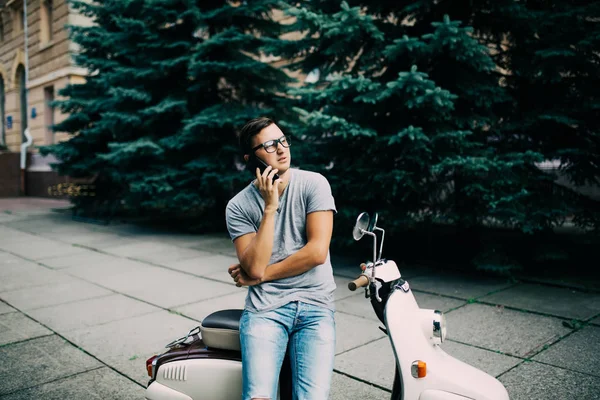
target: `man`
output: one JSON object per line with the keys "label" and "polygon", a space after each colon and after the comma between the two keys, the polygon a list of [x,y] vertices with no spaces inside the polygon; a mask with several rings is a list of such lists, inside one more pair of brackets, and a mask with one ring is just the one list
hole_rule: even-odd
{"label": "man", "polygon": [[[230,267],[228,271],[238,286],[248,286],[245,309],[240,320],[240,337],[242,353],[243,400],[276,399],[278,377],[288,344],[292,368],[292,383],[295,400],[326,400],[329,394],[335,351],[334,293],[335,288],[329,254],[329,248],[333,227],[333,214],[337,212],[328,181],[321,174],[290,168],[291,157],[289,140],[271,119],[260,117],[247,122],[240,131],[239,138],[245,161],[254,167],[257,163],[256,157],[268,165],[261,174],[259,167],[252,171],[257,178],[232,199],[225,208],[228,231],[235,246],[239,263]],[[273,181],[275,174],[280,177]]]}

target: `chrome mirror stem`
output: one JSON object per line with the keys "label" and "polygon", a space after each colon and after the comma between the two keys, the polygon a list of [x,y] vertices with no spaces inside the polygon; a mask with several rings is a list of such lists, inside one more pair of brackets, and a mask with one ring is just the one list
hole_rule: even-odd
{"label": "chrome mirror stem", "polygon": [[361,229],[362,233],[366,234],[373,237],[374,242],[373,249],[373,264],[371,281],[373,281],[375,277],[375,266],[377,259],[377,237],[375,233],[366,231],[366,230]]}
{"label": "chrome mirror stem", "polygon": [[381,228],[376,227],[375,230],[380,231],[382,232],[382,236],[380,246],[378,261],[380,258],[381,260],[383,247],[384,240],[385,230]]}

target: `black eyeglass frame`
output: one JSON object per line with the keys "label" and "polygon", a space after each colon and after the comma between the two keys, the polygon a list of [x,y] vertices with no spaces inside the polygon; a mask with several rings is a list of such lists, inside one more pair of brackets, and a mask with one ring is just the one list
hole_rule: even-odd
{"label": "black eyeglass frame", "polygon": [[[260,148],[264,148],[267,153],[273,153],[277,151],[277,145],[280,144],[285,148],[289,148],[290,146],[290,142],[289,137],[288,135],[284,135],[277,139],[271,140],[270,140],[258,145],[251,149],[253,153],[254,152]],[[274,150],[269,152],[266,148],[271,146],[273,146]],[[281,141],[285,139],[285,144]]]}

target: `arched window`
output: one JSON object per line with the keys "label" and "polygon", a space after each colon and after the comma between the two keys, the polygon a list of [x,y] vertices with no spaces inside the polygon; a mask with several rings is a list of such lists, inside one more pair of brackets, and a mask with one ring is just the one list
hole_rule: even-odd
{"label": "arched window", "polygon": [[53,0],[41,0],[41,4],[40,11],[41,9],[40,17],[40,21],[41,25],[40,30],[40,39],[41,43],[46,43],[52,41],[53,37]]}
{"label": "arched window", "polygon": [[18,67],[16,72],[19,86],[20,104],[20,115],[21,119],[20,121],[22,142],[26,141],[25,135],[25,131],[27,127],[27,121],[28,123],[27,114],[27,99],[26,82],[25,69],[21,63]]}

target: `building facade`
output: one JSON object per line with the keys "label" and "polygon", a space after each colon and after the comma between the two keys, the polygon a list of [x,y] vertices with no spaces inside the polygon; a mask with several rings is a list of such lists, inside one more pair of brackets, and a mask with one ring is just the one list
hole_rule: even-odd
{"label": "building facade", "polygon": [[[36,186],[36,181],[47,178],[51,173],[49,162],[38,154],[37,147],[52,144],[68,138],[65,133],[53,133],[51,126],[67,117],[52,106],[51,102],[58,98],[58,92],[69,83],[81,83],[85,81],[86,70],[76,66],[71,56],[76,49],[75,44],[69,40],[66,26],[71,24],[80,25],[89,23],[88,19],[79,15],[69,7],[67,0],[0,0],[0,151],[10,165],[0,165],[0,169],[14,169],[13,162],[16,153],[21,152],[21,144],[26,143],[25,130],[28,126],[33,143],[27,148],[28,158],[26,166],[28,187],[30,183]],[[13,193],[5,186],[10,185],[0,171],[0,196]],[[33,190],[41,193],[27,193],[26,187],[21,187],[19,194],[42,195],[47,192],[44,187]],[[25,52],[25,32],[27,32],[28,48]],[[23,1],[27,1],[26,6],[27,18],[25,23],[24,17],[25,9]],[[25,72],[28,66],[28,77]]]}

